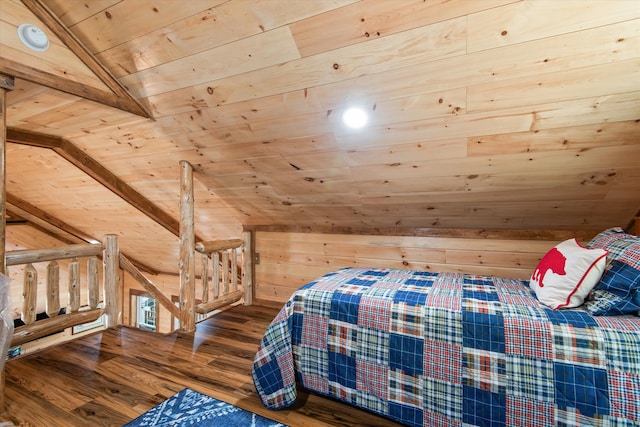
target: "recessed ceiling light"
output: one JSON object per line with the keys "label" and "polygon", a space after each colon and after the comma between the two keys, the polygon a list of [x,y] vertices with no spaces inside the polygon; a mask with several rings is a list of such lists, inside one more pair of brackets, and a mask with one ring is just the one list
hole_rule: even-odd
{"label": "recessed ceiling light", "polygon": [[18,28],[18,35],[23,44],[29,48],[36,51],[46,51],[49,46],[49,40],[46,34],[38,27],[34,25],[30,24],[21,24]]}
{"label": "recessed ceiling light", "polygon": [[367,113],[363,109],[359,108],[350,108],[345,110],[342,116],[343,122],[349,127],[356,129],[361,128],[365,126],[368,120]]}

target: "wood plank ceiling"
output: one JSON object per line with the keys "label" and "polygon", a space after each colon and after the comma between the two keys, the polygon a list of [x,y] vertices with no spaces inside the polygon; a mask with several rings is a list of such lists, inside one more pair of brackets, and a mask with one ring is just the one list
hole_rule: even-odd
{"label": "wood plank ceiling", "polygon": [[[545,0],[420,1],[416,0],[103,0],[87,2],[58,0],[0,0],[0,73],[16,76],[15,89],[7,95],[9,135],[27,135],[7,146],[7,186],[10,213],[16,218],[45,217],[83,240],[117,232],[123,249],[153,270],[177,272],[178,241],[170,226],[159,224],[153,212],[179,219],[179,160],[188,160],[196,167],[196,231],[203,239],[237,237],[243,225],[285,225],[371,228],[418,227],[597,230],[627,223],[640,207],[640,3],[631,0],[567,1]],[[134,200],[105,188],[72,157],[61,156],[60,145],[97,163],[111,178],[125,182]],[[16,30],[21,23],[40,24],[52,42],[47,52],[34,52],[21,45]],[[341,113],[354,104],[370,113],[366,128],[349,131],[340,121]],[[26,247],[30,234],[22,221],[9,227],[8,236]],[[36,142],[45,135],[59,142],[58,151]]]}

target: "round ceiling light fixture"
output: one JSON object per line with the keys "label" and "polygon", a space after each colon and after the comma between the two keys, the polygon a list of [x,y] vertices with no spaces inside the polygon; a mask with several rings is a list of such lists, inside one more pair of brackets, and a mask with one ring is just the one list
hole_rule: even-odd
{"label": "round ceiling light fixture", "polygon": [[368,115],[362,108],[350,108],[344,111],[342,118],[344,124],[351,128],[356,129],[362,128],[367,124],[368,120]]}
{"label": "round ceiling light fixture", "polygon": [[46,51],[49,47],[49,39],[42,29],[36,26],[31,24],[21,24],[18,28],[18,35],[22,43],[27,47],[35,51]]}

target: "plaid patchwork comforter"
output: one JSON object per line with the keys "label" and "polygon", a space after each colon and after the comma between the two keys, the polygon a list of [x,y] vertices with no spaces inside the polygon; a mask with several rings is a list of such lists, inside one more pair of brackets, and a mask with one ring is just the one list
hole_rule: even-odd
{"label": "plaid patchwork comforter", "polygon": [[525,281],[482,276],[387,269],[347,268],[327,275],[300,288],[287,302],[267,330],[254,360],[253,377],[256,388],[265,406],[275,410],[293,404],[296,398],[296,381],[307,389],[377,413],[410,426],[585,426],[640,426],[640,317],[594,317],[580,309],[555,311],[540,305]]}

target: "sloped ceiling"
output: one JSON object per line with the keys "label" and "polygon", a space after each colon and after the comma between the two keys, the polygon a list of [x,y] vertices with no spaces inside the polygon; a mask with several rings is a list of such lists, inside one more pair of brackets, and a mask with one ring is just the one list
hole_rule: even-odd
{"label": "sloped ceiling", "polygon": [[[7,123],[10,129],[59,137],[85,153],[167,215],[179,219],[179,160],[191,161],[196,171],[196,232],[204,238],[237,237],[243,225],[331,226],[359,228],[424,227],[597,230],[627,223],[640,207],[640,78],[640,5],[626,0],[572,2],[495,0],[474,1],[234,0],[227,1],[107,0],[87,2],[2,0],[0,73],[16,73],[16,88],[7,95]],[[8,192],[24,206],[32,206],[93,237],[118,232],[123,249],[159,271],[177,271],[177,239],[173,233],[46,147],[9,143],[7,156]],[[42,28],[58,25],[72,34],[73,43],[47,30],[53,44],[45,54],[32,53],[18,43],[16,29],[22,21],[39,21],[25,5],[47,9],[54,19]],[[341,112],[353,105],[362,106],[371,116],[365,129],[349,130],[340,122]],[[29,67],[56,82],[72,80],[78,84],[50,89],[28,75]],[[89,53],[84,59],[68,47],[75,42]],[[87,97],[69,90],[79,85],[89,88]]]}

